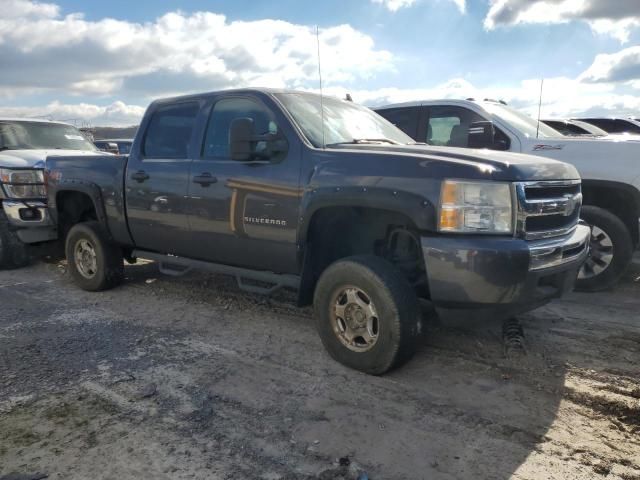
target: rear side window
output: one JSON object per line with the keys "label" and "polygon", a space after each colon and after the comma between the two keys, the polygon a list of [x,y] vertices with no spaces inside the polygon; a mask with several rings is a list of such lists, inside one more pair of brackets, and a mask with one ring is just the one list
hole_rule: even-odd
{"label": "rear side window", "polygon": [[194,102],[159,107],[153,114],[148,126],[143,147],[143,153],[146,158],[159,158],[186,159],[188,155],[188,146],[191,138],[196,116],[199,110],[199,104]]}
{"label": "rear side window", "polygon": [[376,112],[411,137],[415,139],[417,135],[417,127],[418,123],[419,107],[409,107],[405,108],[394,108],[377,110]]}

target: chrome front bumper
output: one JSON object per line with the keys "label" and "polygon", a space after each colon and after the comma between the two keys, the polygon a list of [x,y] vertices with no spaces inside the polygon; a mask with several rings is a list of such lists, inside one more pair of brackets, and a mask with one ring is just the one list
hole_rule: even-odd
{"label": "chrome front bumper", "polygon": [[47,208],[47,204],[41,201],[36,201],[2,200],[2,208],[8,220],[10,228],[15,231],[20,240],[25,243],[37,243],[56,239],[57,237],[55,226],[50,216]]}
{"label": "chrome front bumper", "polygon": [[535,271],[558,266],[573,262],[577,262],[581,263],[585,261],[589,253],[589,244],[591,231],[590,227],[583,225],[578,225],[573,232],[562,237],[558,238],[529,242],[530,258],[529,271]]}

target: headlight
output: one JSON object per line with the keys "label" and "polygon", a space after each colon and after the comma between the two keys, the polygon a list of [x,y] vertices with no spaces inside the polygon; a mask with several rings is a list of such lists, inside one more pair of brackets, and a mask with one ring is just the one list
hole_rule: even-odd
{"label": "headlight", "polygon": [[46,193],[43,174],[42,170],[29,169],[22,170],[0,169],[0,181],[7,197],[12,198],[30,198],[45,197]]}
{"label": "headlight", "polygon": [[442,185],[440,212],[438,228],[442,232],[475,233],[508,234],[513,232],[513,213],[511,187],[509,183],[487,182],[471,182],[452,180],[445,180]]}

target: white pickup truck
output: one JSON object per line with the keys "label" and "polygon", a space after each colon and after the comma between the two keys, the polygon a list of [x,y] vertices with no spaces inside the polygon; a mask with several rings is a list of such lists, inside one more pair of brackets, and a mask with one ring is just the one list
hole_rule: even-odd
{"label": "white pickup truck", "polygon": [[30,255],[30,244],[36,245],[51,239],[56,234],[52,228],[47,209],[43,173],[46,157],[54,155],[96,155],[102,153],[72,125],[53,121],[18,118],[0,118],[0,269],[21,267],[28,262]]}
{"label": "white pickup truck", "polygon": [[622,137],[590,138],[568,137],[548,126],[498,101],[454,100],[447,99],[397,104],[376,108],[375,111],[400,128],[417,141],[439,146],[484,148],[532,154],[551,158],[573,164],[578,170],[582,178],[583,207],[581,218],[592,226],[591,253],[579,273],[576,288],[588,291],[604,289],[614,285],[630,263],[634,249],[640,244],[640,142],[627,140]]}

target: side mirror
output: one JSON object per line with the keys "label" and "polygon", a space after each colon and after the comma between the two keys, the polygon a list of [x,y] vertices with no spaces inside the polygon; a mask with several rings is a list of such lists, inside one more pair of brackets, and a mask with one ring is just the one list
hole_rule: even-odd
{"label": "side mirror", "polygon": [[480,121],[471,123],[471,124],[468,130],[468,148],[491,148],[494,146],[495,138],[495,129],[494,124],[490,121]]}
{"label": "side mirror", "polygon": [[247,161],[251,159],[254,153],[255,131],[254,121],[250,118],[239,118],[232,120],[230,125],[229,136],[229,150],[231,159],[238,161]]}

